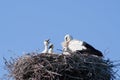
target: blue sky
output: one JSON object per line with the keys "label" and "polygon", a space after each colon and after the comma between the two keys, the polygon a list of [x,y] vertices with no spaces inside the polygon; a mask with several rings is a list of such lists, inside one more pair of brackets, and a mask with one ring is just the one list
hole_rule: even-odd
{"label": "blue sky", "polygon": [[[120,42],[120,12],[120,1],[118,0],[58,0],[7,0],[1,0],[0,3],[0,55],[0,76],[1,76],[6,72],[3,68],[4,64],[3,63],[3,57],[9,58],[23,55],[23,52],[33,52],[37,50],[39,47],[39,51],[40,53],[43,49],[43,40],[50,38],[52,43],[55,45],[54,51],[57,52],[61,52],[55,49],[61,49],[61,41],[62,43],[64,37],[67,33],[71,34],[74,38],[85,41],[92,45],[104,53],[105,58],[109,58],[114,61],[115,60],[120,60],[120,46],[119,48]],[[107,52],[104,51],[107,50]]]}

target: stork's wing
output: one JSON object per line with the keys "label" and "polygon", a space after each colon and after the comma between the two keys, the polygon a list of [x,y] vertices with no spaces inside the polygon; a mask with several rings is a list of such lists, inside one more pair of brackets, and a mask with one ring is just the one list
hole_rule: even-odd
{"label": "stork's wing", "polygon": [[79,50],[83,50],[87,48],[81,44],[83,44],[83,42],[82,41],[76,40],[71,40],[69,43],[68,47],[71,51],[75,52],[73,51]]}

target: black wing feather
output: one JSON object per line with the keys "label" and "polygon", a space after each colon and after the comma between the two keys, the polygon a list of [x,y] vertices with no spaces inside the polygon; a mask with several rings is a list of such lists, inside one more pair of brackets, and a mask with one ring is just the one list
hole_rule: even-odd
{"label": "black wing feather", "polygon": [[80,51],[82,53],[87,53],[99,56],[103,57],[103,56],[102,52],[96,49],[92,46],[85,42],[83,42],[83,45],[88,49]]}

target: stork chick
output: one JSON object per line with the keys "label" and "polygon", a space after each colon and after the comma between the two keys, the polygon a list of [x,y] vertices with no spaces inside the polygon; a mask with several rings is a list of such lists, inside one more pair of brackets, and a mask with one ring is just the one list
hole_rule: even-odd
{"label": "stork chick", "polygon": [[50,44],[48,52],[50,54],[54,53],[53,52],[54,45],[52,44]]}
{"label": "stork chick", "polygon": [[43,49],[42,53],[48,53],[48,46],[50,42],[49,40],[50,39],[44,41],[44,51]]}

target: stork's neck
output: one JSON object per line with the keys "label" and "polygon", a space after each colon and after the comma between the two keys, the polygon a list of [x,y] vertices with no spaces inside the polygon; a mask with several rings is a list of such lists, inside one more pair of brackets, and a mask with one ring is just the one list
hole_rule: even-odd
{"label": "stork's neck", "polygon": [[48,45],[45,45],[44,51],[41,52],[43,53],[48,53]]}
{"label": "stork's neck", "polygon": [[53,53],[53,49],[51,47],[48,52],[49,53]]}
{"label": "stork's neck", "polygon": [[43,51],[48,52],[48,45],[45,45],[45,50]]}

